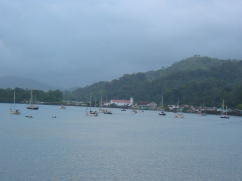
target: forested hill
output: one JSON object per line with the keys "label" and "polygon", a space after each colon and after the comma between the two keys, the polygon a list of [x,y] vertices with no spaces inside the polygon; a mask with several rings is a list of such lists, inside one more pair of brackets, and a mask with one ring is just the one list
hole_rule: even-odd
{"label": "forested hill", "polygon": [[242,61],[234,60],[223,60],[207,57],[194,56],[173,64],[172,66],[155,71],[151,71],[143,73],[138,73],[125,75],[117,79],[107,82],[99,82],[83,88],[79,88],[66,95],[67,98],[77,100],[88,100],[90,96],[100,100],[101,95],[104,98],[108,97],[108,99],[123,99],[133,97],[137,101],[154,101],[160,104],[161,100],[161,96],[163,95],[165,104],[176,104],[178,100],[183,104],[201,105],[202,104],[209,106],[215,106],[220,105],[223,98],[228,106],[235,106],[242,103]]}

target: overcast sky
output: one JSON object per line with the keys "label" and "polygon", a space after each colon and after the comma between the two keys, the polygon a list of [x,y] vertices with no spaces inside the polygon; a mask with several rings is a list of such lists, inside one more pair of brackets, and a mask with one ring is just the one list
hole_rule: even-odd
{"label": "overcast sky", "polygon": [[58,87],[74,87],[83,86],[101,80],[110,80],[123,74],[158,69],[163,66],[170,65],[174,62],[196,54],[226,59],[231,58],[242,59],[242,0],[236,0],[84,0],[0,0],[0,76],[14,76],[31,78]]}

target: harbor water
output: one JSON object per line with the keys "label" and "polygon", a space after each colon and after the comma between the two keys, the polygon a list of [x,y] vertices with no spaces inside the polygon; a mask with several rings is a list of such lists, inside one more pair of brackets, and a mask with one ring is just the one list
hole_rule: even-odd
{"label": "harbor water", "polygon": [[[222,119],[218,116],[212,115],[203,116],[195,114],[184,114],[184,118],[180,119],[176,118],[174,113],[169,113],[165,116],[160,116],[154,111],[140,111],[136,114],[129,110],[111,109],[113,114],[105,114],[99,113],[99,117],[90,117],[86,115],[87,108],[81,107],[68,107],[61,109],[57,106],[49,106],[41,105],[39,110],[27,110],[25,105],[15,105],[21,112],[20,116],[9,114],[10,104],[0,104],[0,181],[7,181],[120,181],[172,181],[176,180],[193,181],[215,180],[222,181],[242,181],[242,117],[230,117],[230,119]],[[25,118],[29,114],[34,118]]]}

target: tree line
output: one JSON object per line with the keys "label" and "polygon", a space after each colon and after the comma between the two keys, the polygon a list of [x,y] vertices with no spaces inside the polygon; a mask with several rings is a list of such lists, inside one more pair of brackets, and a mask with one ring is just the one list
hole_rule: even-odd
{"label": "tree line", "polygon": [[[13,100],[14,90],[15,90],[16,99],[16,103],[25,103],[29,102],[30,98],[31,90],[27,89],[17,88],[14,89],[8,88],[6,89],[0,89],[0,102],[3,103],[9,103],[13,102]],[[32,90],[33,98],[35,102],[40,102],[53,103],[62,102],[63,98],[63,93],[59,90],[51,90],[47,91],[37,90]]]}

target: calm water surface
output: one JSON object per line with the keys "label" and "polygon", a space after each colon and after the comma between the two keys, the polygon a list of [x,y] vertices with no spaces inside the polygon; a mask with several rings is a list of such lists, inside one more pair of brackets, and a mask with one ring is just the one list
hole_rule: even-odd
{"label": "calm water surface", "polygon": [[[106,115],[102,114],[98,117],[86,117],[85,108],[75,107],[69,107],[65,110],[61,110],[56,106],[40,106],[40,110],[36,111],[27,110],[24,105],[16,106],[22,111],[22,115],[9,115],[9,104],[0,104],[0,181],[79,181],[161,181],[187,180],[198,181],[210,180],[229,181],[242,181],[242,117],[232,117],[228,120],[221,119],[217,116],[201,116],[193,114],[185,114],[185,119],[175,119],[173,112],[164,117],[158,116],[157,112],[147,111],[136,114],[129,111],[123,113],[118,109],[113,109],[113,115]],[[33,115],[33,119],[24,118],[28,114]],[[56,120],[50,117],[56,115]]]}

